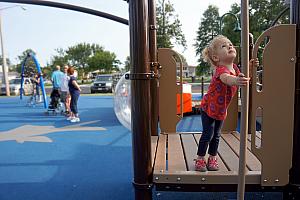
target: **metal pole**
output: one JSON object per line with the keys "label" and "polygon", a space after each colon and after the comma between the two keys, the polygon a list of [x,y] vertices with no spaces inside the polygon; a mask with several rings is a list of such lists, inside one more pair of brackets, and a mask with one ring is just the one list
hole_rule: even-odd
{"label": "metal pole", "polygon": [[[148,0],[149,8],[149,57],[151,65],[151,70],[154,74],[158,75],[157,51],[157,45],[156,34],[157,30],[156,25],[156,1],[154,0]],[[151,87],[150,85],[151,95],[151,136],[158,135],[158,108],[159,104],[158,97],[158,79],[154,77],[151,81]]]}
{"label": "metal pole", "polygon": [[135,189],[135,200],[148,200],[152,199],[152,176],[151,153],[151,141],[150,118],[151,117],[150,110],[150,103],[151,99],[150,94],[150,74],[149,55],[148,20],[148,0],[129,0],[129,18],[130,40],[130,55],[132,66],[130,71],[131,87],[131,95],[132,102],[131,107],[132,109],[131,120],[133,158],[134,178],[133,182]]}
{"label": "metal pole", "polygon": [[[240,147],[239,177],[237,197],[238,200],[243,200],[245,193],[245,184],[246,162],[246,153],[247,145],[248,125],[248,121],[249,99],[249,84],[245,85],[247,86],[242,87],[242,101],[241,124]],[[249,4],[249,0],[241,0],[241,13],[242,29],[241,42],[242,52],[241,56],[242,70],[246,77],[249,77],[249,9],[248,11]]]}
{"label": "metal pole", "polygon": [[2,29],[2,15],[0,11],[0,33],[1,43],[2,59],[3,78],[3,82],[5,83],[6,96],[10,96],[10,91],[8,76],[8,69],[7,65],[6,58],[4,50],[3,38]]}
{"label": "metal pole", "polygon": [[299,187],[300,181],[300,170],[299,172],[300,166],[300,111],[299,113],[300,107],[300,66],[299,57],[300,47],[299,43],[300,33],[300,1],[298,0],[293,0],[291,4],[291,12],[292,10],[291,17],[292,15],[291,23],[297,25],[297,31],[296,35],[297,47],[296,45],[297,58],[295,74],[296,78],[295,87],[295,97],[294,118],[294,126],[293,147],[293,156],[292,167],[290,175],[291,179],[291,183],[294,185],[298,185]]}
{"label": "metal pole", "polygon": [[201,80],[201,100],[203,98],[204,94],[204,79],[202,75]]}
{"label": "metal pole", "polygon": [[[251,33],[249,33],[249,60],[251,60],[253,56],[252,53],[254,46],[254,41],[253,34]],[[252,122],[251,117],[251,109],[249,109],[248,112],[248,134],[251,134],[251,126]],[[253,107],[252,106],[252,94],[253,93],[249,92],[249,108]],[[251,85],[249,85],[249,91],[252,91],[252,87],[256,87],[256,84],[255,86]],[[252,79],[255,78],[256,78],[256,74],[252,74]]]}
{"label": "metal pole", "polygon": [[32,0],[0,0],[0,2],[14,3],[31,4],[36,5],[53,7],[71,10],[85,13],[101,17],[118,22],[123,24],[128,25],[128,20],[127,20],[123,18],[106,13],[99,11],[91,9],[73,5],[69,4],[62,3],[50,1]]}
{"label": "metal pole", "polygon": [[47,107],[48,109],[48,105],[46,93],[45,89],[44,84],[43,76],[40,64],[39,63],[34,55],[29,55],[33,60],[36,66],[38,73],[38,74],[40,77],[40,86],[42,91],[43,97],[43,101],[45,110]]}
{"label": "metal pole", "polygon": [[1,11],[4,10],[16,7],[20,7],[24,10],[26,10],[25,8],[19,5],[15,5],[6,7],[0,9],[0,32],[1,43],[2,59],[3,77],[3,81],[5,85],[6,95],[9,96],[10,96],[10,89],[8,75],[8,68],[7,64],[6,59],[4,48],[3,36],[2,31],[2,13]]}

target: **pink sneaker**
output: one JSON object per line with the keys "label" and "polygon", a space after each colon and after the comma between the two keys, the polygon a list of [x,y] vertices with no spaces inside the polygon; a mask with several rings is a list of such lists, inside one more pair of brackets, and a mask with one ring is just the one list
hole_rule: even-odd
{"label": "pink sneaker", "polygon": [[210,171],[217,171],[219,170],[218,161],[217,163],[217,158],[215,157],[209,157],[208,160],[207,169]]}
{"label": "pink sneaker", "polygon": [[197,159],[193,160],[195,161],[195,169],[196,171],[205,172],[207,171],[206,163],[205,159],[201,158],[203,159]]}

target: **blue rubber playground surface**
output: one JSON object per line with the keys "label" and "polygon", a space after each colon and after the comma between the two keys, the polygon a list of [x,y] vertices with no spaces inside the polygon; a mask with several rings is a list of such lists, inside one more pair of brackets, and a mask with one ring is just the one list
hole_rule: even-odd
{"label": "blue rubber playground surface", "polygon": [[[119,123],[114,113],[112,96],[80,96],[79,103],[80,123],[71,123],[60,115],[46,115],[42,104],[31,107],[26,106],[27,98],[21,100],[17,97],[0,97],[0,200],[112,200],[134,200],[134,190],[132,184],[133,173],[132,162],[131,133]],[[158,192],[153,189],[153,199],[170,199],[175,200],[190,199],[235,199],[236,193],[190,193]],[[201,125],[200,116],[187,116],[178,126],[179,131],[201,131]],[[248,193],[246,199],[280,199],[281,195],[267,193]]]}

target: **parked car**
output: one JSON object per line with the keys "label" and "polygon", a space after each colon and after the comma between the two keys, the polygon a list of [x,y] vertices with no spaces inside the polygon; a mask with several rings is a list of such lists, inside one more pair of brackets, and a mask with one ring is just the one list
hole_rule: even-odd
{"label": "parked car", "polygon": [[116,86],[119,80],[120,80],[124,73],[117,73],[113,74],[112,92],[114,93],[115,92]]}
{"label": "parked car", "polygon": [[102,92],[112,92],[113,78],[112,74],[104,74],[100,75],[97,75],[91,86],[91,93]]}
{"label": "parked car", "polygon": [[[10,94],[12,95],[18,95],[20,94],[21,84],[21,78],[15,78],[10,80],[9,81]],[[24,78],[23,93],[25,95],[27,95],[32,94],[33,90],[33,84],[30,78]],[[1,95],[6,95],[6,89],[5,84],[2,84],[1,87]]]}

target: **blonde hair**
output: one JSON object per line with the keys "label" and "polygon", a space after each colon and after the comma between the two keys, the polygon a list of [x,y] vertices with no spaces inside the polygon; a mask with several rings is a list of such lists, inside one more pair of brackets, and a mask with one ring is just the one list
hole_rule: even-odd
{"label": "blonde hair", "polygon": [[202,51],[202,57],[204,61],[208,63],[213,67],[214,67],[218,64],[213,60],[213,55],[215,54],[217,50],[217,46],[219,43],[221,41],[225,39],[229,40],[228,38],[222,35],[217,35],[219,36],[214,37],[210,42]]}

